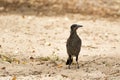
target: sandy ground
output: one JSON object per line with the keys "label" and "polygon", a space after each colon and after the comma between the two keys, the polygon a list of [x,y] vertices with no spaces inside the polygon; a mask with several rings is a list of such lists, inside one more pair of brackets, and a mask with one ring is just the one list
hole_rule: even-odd
{"label": "sandy ground", "polygon": [[[0,16],[0,80],[120,80],[120,27],[120,20],[108,20],[103,18],[97,19],[90,18],[88,15],[87,19],[85,16],[74,14],[70,15],[58,16],[52,16],[48,17],[44,16],[45,17],[30,15],[25,15],[23,16],[19,15],[15,15],[3,14],[1,15]],[[77,30],[78,34],[82,40],[83,43],[81,53],[80,51],[79,59],[80,69],[76,68],[75,60],[71,67],[71,69],[67,69],[67,67],[65,64],[67,58],[66,47],[66,41],[69,35],[70,31],[70,25],[74,23],[77,23],[83,25],[84,27]],[[76,19],[76,17],[78,18],[80,19]]]}

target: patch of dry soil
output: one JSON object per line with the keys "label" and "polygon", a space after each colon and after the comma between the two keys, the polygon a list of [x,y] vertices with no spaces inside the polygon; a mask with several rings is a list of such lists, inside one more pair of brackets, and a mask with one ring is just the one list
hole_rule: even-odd
{"label": "patch of dry soil", "polygon": [[[30,16],[24,15],[26,16],[16,15],[1,15],[0,18],[0,80],[12,80],[10,79],[17,80],[70,80],[116,80],[120,79],[120,53],[119,55],[120,49],[120,28],[119,30],[120,21],[110,21],[103,19],[98,19],[94,20],[90,19],[85,19],[83,16],[77,15],[74,16],[81,18],[78,20],[74,19],[76,18],[68,17],[67,15],[58,17],[44,17]],[[66,41],[69,35],[69,26],[74,23],[82,24],[84,27],[77,30],[79,31],[77,31],[83,42],[82,49],[80,53],[79,58],[80,69],[76,69],[76,67],[75,60],[71,67],[71,69],[67,69],[65,62],[67,58],[66,47]]]}

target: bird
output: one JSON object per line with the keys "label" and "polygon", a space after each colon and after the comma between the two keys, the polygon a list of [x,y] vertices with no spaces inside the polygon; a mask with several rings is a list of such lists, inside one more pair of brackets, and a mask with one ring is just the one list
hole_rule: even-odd
{"label": "bird", "polygon": [[76,57],[77,68],[79,68],[78,58],[80,50],[81,50],[82,41],[77,34],[77,29],[80,27],[84,27],[82,25],[74,24],[72,24],[71,27],[70,35],[68,39],[67,40],[66,46],[67,50],[68,58],[66,64],[67,65],[68,65],[69,70],[70,68],[70,66],[73,61],[73,57]]}

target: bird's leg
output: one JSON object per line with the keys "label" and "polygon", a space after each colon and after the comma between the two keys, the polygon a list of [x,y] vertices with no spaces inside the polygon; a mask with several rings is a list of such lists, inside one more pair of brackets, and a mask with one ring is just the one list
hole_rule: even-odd
{"label": "bird's leg", "polygon": [[72,56],[70,54],[69,56],[69,63],[68,67],[70,70],[70,66],[73,60]]}
{"label": "bird's leg", "polygon": [[70,69],[70,63],[68,66],[68,69]]}
{"label": "bird's leg", "polygon": [[69,56],[69,63],[68,67],[70,70],[71,60],[71,56]]}
{"label": "bird's leg", "polygon": [[78,57],[79,56],[76,56],[77,68],[79,69]]}

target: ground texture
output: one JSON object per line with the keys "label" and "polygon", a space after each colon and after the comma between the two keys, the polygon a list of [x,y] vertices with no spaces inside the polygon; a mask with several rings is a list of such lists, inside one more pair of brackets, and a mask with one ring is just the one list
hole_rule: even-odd
{"label": "ground texture", "polygon": [[[14,11],[11,6],[5,8],[5,10],[3,9],[4,7],[0,8],[2,11],[0,14],[0,80],[119,80],[120,78],[120,25],[120,21],[119,17],[117,18],[115,17],[120,15],[119,14],[118,12],[117,15],[112,18],[112,17],[108,18],[90,15],[85,15],[73,13],[67,13],[60,15],[58,15],[51,13],[52,15],[48,15],[48,13],[44,15],[44,13],[33,11],[33,10],[26,11],[22,10],[27,8],[23,8],[23,7],[18,10]],[[69,36],[70,32],[70,25],[72,24],[75,23],[83,25],[85,27],[80,28],[77,30],[78,34],[82,40],[83,44],[82,43],[82,48],[80,53],[79,58],[80,69],[77,69],[75,59],[74,60],[73,64],[71,65],[71,69],[68,69],[65,63],[67,59],[66,46],[66,41]],[[119,2],[115,4],[119,4]]]}

